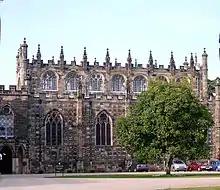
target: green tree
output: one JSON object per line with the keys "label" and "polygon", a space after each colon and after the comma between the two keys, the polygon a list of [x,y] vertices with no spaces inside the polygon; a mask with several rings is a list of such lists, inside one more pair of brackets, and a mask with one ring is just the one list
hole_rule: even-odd
{"label": "green tree", "polygon": [[145,161],[164,158],[165,164],[166,174],[170,174],[172,162],[173,158],[190,159],[196,159],[208,156],[209,152],[207,141],[207,131],[213,124],[213,119],[207,108],[201,104],[194,94],[192,89],[189,84],[185,81],[178,83],[172,82],[168,83],[161,81],[155,81],[149,81],[149,86],[147,91],[141,93],[134,104],[130,108],[129,114],[125,117],[119,118],[116,123],[117,136],[119,143],[129,151],[138,160]]}

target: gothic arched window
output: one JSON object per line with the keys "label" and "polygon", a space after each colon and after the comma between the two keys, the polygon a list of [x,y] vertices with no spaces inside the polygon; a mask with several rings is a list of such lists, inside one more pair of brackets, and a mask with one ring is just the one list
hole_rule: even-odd
{"label": "gothic arched window", "polygon": [[0,138],[13,138],[14,136],[14,115],[12,111],[9,106],[5,106],[1,109],[0,114]]}
{"label": "gothic arched window", "polygon": [[56,110],[52,110],[54,111],[49,112],[46,117],[45,119],[46,137],[46,145],[49,146],[58,146],[62,145],[63,131],[63,118],[61,114]]}
{"label": "gothic arched window", "polygon": [[137,76],[134,78],[133,85],[133,89],[135,93],[144,91],[145,89],[146,91],[147,86],[146,85],[146,81],[145,77],[141,76]]}
{"label": "gothic arched window", "polygon": [[125,82],[124,77],[121,75],[114,75],[112,78],[111,83],[112,81],[112,91],[115,92],[121,92],[125,90],[124,84]]}
{"label": "gothic arched window", "polygon": [[89,91],[101,91],[103,90],[102,85],[103,87],[103,79],[102,75],[98,74],[92,74],[91,76],[90,74],[89,81]]}
{"label": "gothic arched window", "polygon": [[44,73],[42,77],[42,90],[48,91],[53,90],[57,90],[57,78],[55,73],[51,71],[48,71]]}
{"label": "gothic arched window", "polygon": [[71,73],[68,73],[65,79],[65,89],[71,91],[77,91],[79,86],[79,76],[73,72],[69,72]]}
{"label": "gothic arched window", "polygon": [[97,116],[96,121],[96,145],[112,145],[112,122],[111,118],[107,113],[103,111]]}

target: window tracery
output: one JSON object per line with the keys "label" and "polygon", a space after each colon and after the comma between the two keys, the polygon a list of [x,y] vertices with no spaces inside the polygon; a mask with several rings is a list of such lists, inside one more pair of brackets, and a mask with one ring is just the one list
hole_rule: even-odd
{"label": "window tracery", "polygon": [[57,90],[57,78],[54,72],[50,71],[48,71],[44,73],[42,77],[42,89],[46,91],[53,90]]}
{"label": "window tracery", "polygon": [[67,74],[65,81],[65,89],[71,91],[77,91],[79,86],[79,77],[81,76],[79,76],[73,72],[71,72]]}
{"label": "window tracery", "polygon": [[92,74],[91,76],[90,74],[89,81],[89,91],[102,91],[103,89],[103,81],[104,83],[102,75],[98,74]]}
{"label": "window tracery", "polygon": [[100,113],[96,119],[96,145],[112,145],[112,122],[111,118],[106,112],[102,112],[101,115]]}
{"label": "window tracery", "polygon": [[13,138],[14,136],[14,115],[12,111],[9,106],[5,106],[1,109],[0,114],[0,138]]}
{"label": "window tracery", "polygon": [[147,86],[145,77],[141,76],[137,76],[134,78],[133,85],[133,89],[135,93],[141,92],[146,90]]}
{"label": "window tracery", "polygon": [[112,78],[111,83],[112,81],[112,91],[115,92],[120,92],[125,91],[125,87],[124,85],[125,81],[123,76],[121,75],[114,75]]}
{"label": "window tracery", "polygon": [[46,117],[45,121],[46,135],[46,145],[49,146],[60,146],[62,144],[63,132],[63,118],[61,114],[56,110],[52,110],[54,111],[49,112]]}

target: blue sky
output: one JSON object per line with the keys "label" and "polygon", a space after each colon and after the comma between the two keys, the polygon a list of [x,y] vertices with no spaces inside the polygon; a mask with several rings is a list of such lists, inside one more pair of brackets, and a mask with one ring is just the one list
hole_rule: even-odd
{"label": "blue sky", "polygon": [[131,49],[133,60],[137,58],[139,63],[146,65],[148,60],[149,52],[152,49],[153,58],[158,60],[158,64],[168,65],[171,51],[173,51],[175,60],[178,67],[184,62],[184,57],[189,56],[191,52],[198,54],[199,60],[205,46],[209,57],[209,78],[213,79],[220,75],[220,64],[218,56],[218,37],[220,30],[220,0],[214,0],[210,1],[204,0],[168,0],[164,1],[160,0],[108,0],[64,0],[60,1],[56,0],[6,0],[1,4],[0,13],[2,20],[2,39],[0,47],[0,83],[4,85],[15,84],[15,80],[16,62],[15,57],[20,44],[25,36],[27,38],[29,58],[36,54],[37,44],[41,44],[42,55],[45,62],[53,56],[59,58],[60,46],[64,46],[65,60],[70,61],[75,56],[78,63],[82,60],[83,48],[86,45],[89,61],[93,63],[95,56],[99,62],[103,62],[106,54],[106,48],[110,48],[110,55],[113,62],[116,57],[119,62],[125,63],[127,57],[128,49]]}

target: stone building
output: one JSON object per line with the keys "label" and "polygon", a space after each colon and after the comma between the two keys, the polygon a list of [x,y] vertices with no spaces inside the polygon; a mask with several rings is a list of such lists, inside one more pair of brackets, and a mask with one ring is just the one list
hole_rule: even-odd
{"label": "stone building", "polygon": [[138,64],[137,60],[133,61],[129,49],[127,61],[124,66],[115,59],[114,63],[110,61],[109,49],[106,53],[105,62],[101,64],[95,60],[93,64],[89,63],[85,47],[81,63],[77,63],[75,59],[70,63],[66,63],[64,56],[64,51],[62,46],[58,62],[54,62],[54,57],[46,63],[42,61],[40,45],[38,45],[37,53],[30,61],[28,58],[28,46],[25,38],[22,44],[21,44],[16,57],[16,74],[17,84],[9,86],[9,90],[5,90],[3,85],[0,86],[0,151],[3,156],[0,167],[2,173],[34,173],[42,170],[45,172],[53,172],[56,162],[62,162],[67,168],[76,169],[82,171],[88,171],[92,169],[101,170],[116,170],[120,167],[124,167],[127,155],[125,150],[119,146],[116,140],[116,136],[114,124],[118,116],[126,115],[129,105],[135,101],[137,94],[144,90],[147,90],[149,78],[157,78],[168,82],[171,78],[179,82],[183,77],[188,79],[192,85],[198,97],[206,104],[208,104],[208,74],[207,55],[205,49],[202,55],[202,64],[197,63],[197,56],[192,54],[188,63],[186,56],[183,65],[177,68],[172,51],[170,61],[167,68],[162,65],[158,65],[156,60],[153,60],[152,53],[150,52],[148,63]]}

